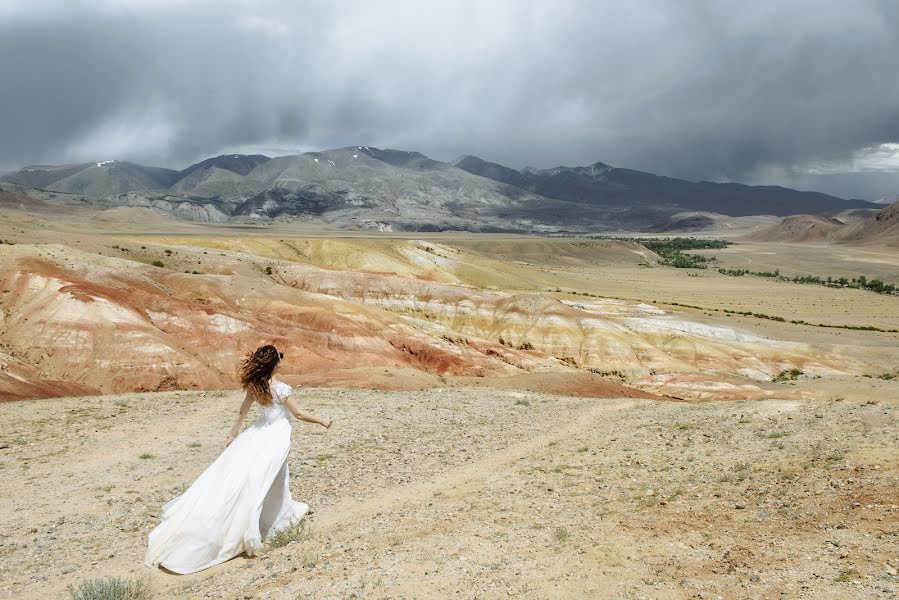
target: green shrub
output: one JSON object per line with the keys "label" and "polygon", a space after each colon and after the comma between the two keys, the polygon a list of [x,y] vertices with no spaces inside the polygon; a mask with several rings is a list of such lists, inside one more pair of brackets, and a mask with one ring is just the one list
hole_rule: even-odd
{"label": "green shrub", "polygon": [[164,267],[164,263],[162,261],[156,260],[151,263],[153,266],[160,267],[160,268]]}
{"label": "green shrub", "polygon": [[287,527],[278,531],[268,538],[265,543],[266,550],[273,550],[287,545],[295,541],[302,541],[308,538],[311,534],[306,520],[299,520]]}
{"label": "green shrub", "polygon": [[90,580],[82,583],[76,588],[71,585],[67,588],[73,600],[148,600],[151,596],[151,590],[148,580],[138,580],[114,578],[110,578]]}
{"label": "green shrub", "polygon": [[615,239],[625,239],[636,242],[659,255],[662,259],[662,265],[680,268],[707,269],[707,263],[715,259],[699,255],[683,254],[683,250],[698,249],[714,249],[727,247],[730,243],[723,240],[705,240],[693,238],[666,238],[662,239],[648,238],[611,238]]}
{"label": "green shrub", "polygon": [[773,382],[780,382],[796,380],[799,376],[803,374],[801,370],[795,368],[781,371],[778,375],[773,378]]}

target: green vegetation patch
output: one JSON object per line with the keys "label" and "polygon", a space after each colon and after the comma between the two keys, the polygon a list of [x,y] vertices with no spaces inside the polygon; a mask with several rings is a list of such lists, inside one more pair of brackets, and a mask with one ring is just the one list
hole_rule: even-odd
{"label": "green vegetation patch", "polygon": [[292,542],[308,539],[311,533],[304,520],[300,520],[277,532],[268,538],[265,543],[266,550],[271,550],[286,546]]}
{"label": "green vegetation patch", "polygon": [[771,271],[751,271],[747,269],[729,269],[719,268],[718,272],[724,275],[736,277],[749,275],[761,277],[775,278],[780,281],[804,284],[821,285],[834,288],[862,289],[881,294],[894,295],[899,294],[899,287],[893,284],[887,283],[879,279],[869,279],[863,275],[850,279],[843,277],[836,278],[829,276],[825,278],[811,275],[799,276],[782,276],[779,270]]}
{"label": "green vegetation patch", "polygon": [[113,578],[109,578],[92,580],[81,583],[77,588],[69,585],[68,590],[72,600],[149,600],[151,593],[149,581],[144,580]]}
{"label": "green vegetation patch", "polygon": [[725,248],[733,243],[724,240],[708,239],[700,239],[692,237],[657,238],[641,238],[594,236],[588,236],[592,239],[605,239],[629,242],[635,242],[654,252],[662,258],[661,265],[677,268],[708,269],[708,262],[713,262],[716,258],[690,254],[685,254],[684,251],[695,249],[716,249]]}
{"label": "green vegetation patch", "polygon": [[799,369],[794,368],[787,370],[783,370],[779,373],[773,379],[774,382],[779,382],[792,381],[797,379],[804,373]]}
{"label": "green vegetation patch", "polygon": [[723,240],[711,240],[691,238],[666,238],[662,239],[644,238],[638,238],[633,240],[659,255],[663,259],[661,264],[678,268],[706,269],[709,262],[714,261],[714,257],[708,257],[692,254],[685,254],[684,250],[701,249],[716,249],[725,248],[731,243]]}

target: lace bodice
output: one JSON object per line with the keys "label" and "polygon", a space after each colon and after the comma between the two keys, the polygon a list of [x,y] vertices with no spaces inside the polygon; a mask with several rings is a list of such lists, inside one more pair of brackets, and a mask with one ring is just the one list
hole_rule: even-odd
{"label": "lace bodice", "polygon": [[257,421],[263,424],[271,423],[281,418],[290,418],[290,412],[284,404],[284,402],[292,392],[292,387],[286,383],[280,382],[273,383],[270,387],[273,400],[272,404],[267,406],[261,406],[261,410]]}
{"label": "lace bodice", "polygon": [[292,392],[292,387],[284,382],[278,381],[270,386],[274,403],[282,404]]}

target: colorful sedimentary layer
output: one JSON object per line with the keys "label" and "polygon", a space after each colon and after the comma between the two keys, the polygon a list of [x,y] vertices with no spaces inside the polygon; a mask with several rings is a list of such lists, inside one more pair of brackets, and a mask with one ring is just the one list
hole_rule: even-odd
{"label": "colorful sedimentary layer", "polygon": [[285,353],[284,378],[364,368],[408,368],[445,376],[502,376],[542,372],[573,372],[585,369],[643,383],[655,393],[666,393],[652,378],[660,374],[729,374],[766,382],[783,369],[797,368],[811,374],[827,374],[847,368],[847,362],[802,344],[779,342],[733,329],[686,320],[651,305],[598,298],[564,302],[544,294],[490,292],[459,284],[441,283],[419,276],[336,270],[233,253],[205,261],[206,274],[190,274],[56,245],[5,246],[0,257],[0,399],[183,388],[216,388],[235,385],[235,367],[240,357],[263,342],[276,343]]}

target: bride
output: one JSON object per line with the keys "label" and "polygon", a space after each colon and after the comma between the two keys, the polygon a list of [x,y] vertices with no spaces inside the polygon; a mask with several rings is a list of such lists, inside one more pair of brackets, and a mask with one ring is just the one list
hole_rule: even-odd
{"label": "bride", "polygon": [[[308,505],[292,500],[288,486],[287,456],[291,440],[290,414],[301,420],[330,428],[333,422],[330,418],[321,419],[300,409],[291,397],[292,387],[273,378],[284,355],[271,345],[264,345],[248,356],[241,366],[240,379],[246,395],[224,450],[184,493],[163,506],[161,522],[150,535],[145,564],[181,574],[193,573],[226,561],[244,552],[251,556],[260,548],[265,538],[303,518],[309,510]],[[241,434],[237,435],[254,400],[262,406],[257,420]]]}

